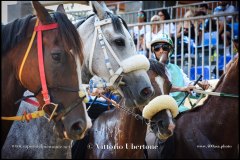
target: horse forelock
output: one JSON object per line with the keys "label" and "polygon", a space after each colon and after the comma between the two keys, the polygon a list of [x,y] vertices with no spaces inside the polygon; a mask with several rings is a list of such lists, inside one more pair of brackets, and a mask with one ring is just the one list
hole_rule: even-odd
{"label": "horse forelock", "polygon": [[84,58],[82,50],[82,43],[79,35],[76,28],[75,27],[67,17],[64,13],[56,12],[54,13],[53,14],[55,19],[59,26],[59,35],[63,42],[63,45],[66,52],[67,50],[67,53],[71,53],[70,50],[74,51],[72,53],[75,54],[79,54],[80,60],[82,65],[83,61],[83,57]]}
{"label": "horse forelock", "polygon": [[109,17],[111,18],[114,30],[115,31],[119,33],[125,34],[124,33],[121,22],[118,16],[111,14],[113,13],[107,12],[106,12]]}

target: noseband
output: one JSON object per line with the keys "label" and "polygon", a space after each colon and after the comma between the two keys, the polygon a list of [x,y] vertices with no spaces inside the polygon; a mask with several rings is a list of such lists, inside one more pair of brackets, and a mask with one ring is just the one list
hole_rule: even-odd
{"label": "noseband", "polygon": [[[121,74],[126,73],[128,73],[134,71],[143,69],[147,71],[149,69],[150,65],[148,60],[145,56],[141,55],[135,55],[128,58],[122,61],[121,62],[106,39],[102,31],[101,26],[112,23],[112,22],[111,18],[100,20],[99,19],[96,15],[95,17],[95,22],[94,24],[95,28],[94,32],[93,45],[92,49],[90,53],[89,64],[89,70],[92,75],[95,75],[92,70],[92,67],[93,55],[96,43],[96,39],[98,38],[102,49],[104,53],[105,63],[110,75],[109,84],[111,87],[121,75],[121,78],[123,75]],[[106,48],[110,51],[110,53],[118,64],[119,66],[119,68],[114,72],[107,53]],[[120,19],[121,23],[123,22]]]}
{"label": "noseband", "polygon": [[22,81],[21,76],[23,68],[24,65],[28,55],[33,43],[34,37],[35,39],[36,32],[38,32],[37,38],[38,58],[38,63],[40,75],[40,77],[42,89],[41,94],[42,92],[44,103],[44,105],[39,107],[41,111],[42,110],[46,107],[54,106],[54,108],[49,118],[46,118],[50,121],[53,117],[54,116],[56,116],[56,121],[61,120],[62,116],[63,117],[73,109],[76,107],[83,101],[86,103],[88,101],[85,90],[82,88],[79,90],[69,88],[61,87],[55,87],[55,89],[60,89],[65,91],[74,92],[78,92],[80,98],[77,99],[76,102],[75,102],[65,109],[59,113],[59,116],[56,112],[58,106],[59,105],[52,102],[51,102],[47,87],[45,74],[44,65],[43,53],[42,46],[42,31],[50,30],[58,28],[58,24],[56,23],[54,23],[46,25],[39,24],[39,20],[37,18],[34,30],[29,44],[20,67],[19,76],[20,83],[23,84]]}

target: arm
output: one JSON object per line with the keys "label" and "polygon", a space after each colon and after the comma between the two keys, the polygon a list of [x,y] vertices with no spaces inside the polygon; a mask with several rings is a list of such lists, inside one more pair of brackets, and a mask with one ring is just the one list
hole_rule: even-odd
{"label": "arm", "polygon": [[184,87],[172,86],[172,87],[170,91],[171,92],[189,92],[190,93],[192,89],[196,88],[196,87],[192,85],[189,85]]}

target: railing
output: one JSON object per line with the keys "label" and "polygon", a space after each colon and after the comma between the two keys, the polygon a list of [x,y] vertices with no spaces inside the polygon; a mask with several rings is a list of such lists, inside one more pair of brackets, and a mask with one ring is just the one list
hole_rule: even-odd
{"label": "railing", "polygon": [[[209,32],[205,31],[204,26],[201,35],[196,27],[195,30],[195,39],[189,41],[191,34],[190,25],[189,23],[189,31],[188,35],[184,37],[183,26],[182,24],[181,29],[182,27],[181,36],[180,53],[177,53],[177,43],[174,43],[174,56],[170,60],[171,62],[176,64],[180,66],[183,70],[189,77],[194,77],[191,79],[197,79],[198,70],[199,66],[201,68],[200,72],[204,73],[203,78],[208,79],[212,79],[219,78],[219,63],[222,57],[223,61],[223,69],[225,72],[225,67],[227,63],[226,57],[228,57],[226,47],[226,37],[224,35],[223,44],[219,44],[220,40],[219,31],[218,26],[216,31],[214,32],[211,30],[212,26],[211,20],[209,24]],[[172,35],[174,42],[177,42],[177,25],[178,25],[187,21],[191,21],[198,26],[198,20],[203,18],[203,27],[205,24],[205,19],[216,18],[216,24],[217,26],[222,23],[224,27],[223,32],[226,36],[226,28],[227,24],[226,19],[227,16],[238,16],[239,12],[235,12],[230,14],[223,13],[223,14],[212,15],[202,16],[187,18],[176,19],[156,22],[152,22],[133,24],[129,24],[128,27],[133,35],[132,28],[143,25],[145,29],[149,25],[171,23],[175,23],[175,33]],[[237,22],[232,19],[230,26],[232,27],[231,33],[231,37],[235,37],[233,36],[237,33],[234,33],[234,26]],[[230,41],[230,57],[233,58],[233,43],[234,42]],[[224,22],[219,22],[219,17],[224,17]],[[150,50],[148,59],[152,57],[151,48]],[[139,53],[139,43],[137,43],[136,48]],[[137,42],[139,42],[140,36],[139,35],[140,33],[138,32]],[[216,74],[213,74],[213,70],[216,66]],[[144,52],[148,51],[145,44],[144,48]],[[184,44],[187,44],[187,48],[184,49]],[[199,40],[197,35],[199,35],[200,40]],[[185,38],[188,40],[184,42]],[[146,36],[146,30],[144,34]],[[208,35],[209,39],[206,39]],[[208,73],[206,73],[206,68]],[[208,40],[208,42],[205,41]]]}
{"label": "railing", "polygon": [[[190,9],[194,10],[192,11],[198,10],[200,5],[204,3],[209,5],[207,6],[213,10],[217,6],[218,6],[219,1],[204,1],[202,2],[189,4],[183,5],[178,5],[169,7],[165,7],[165,3],[162,4],[164,4],[162,8],[149,9],[145,10],[147,17],[147,21],[149,22],[152,16],[158,13],[159,10],[166,9],[168,12],[170,16],[170,20],[171,19],[183,18],[186,11]],[[120,15],[125,21],[128,24],[132,24],[137,23],[137,15],[138,11],[127,12],[121,13],[118,11],[120,10],[119,8],[120,4],[126,4],[135,2],[133,1],[125,1],[121,2],[117,2],[109,3],[108,6],[117,5],[116,14]],[[85,16],[88,11],[89,13],[89,10],[85,10],[87,11],[68,12],[68,14],[74,16],[70,19],[73,21],[75,21],[79,18],[77,15],[81,16]],[[230,1],[228,2],[236,7],[238,6],[238,1]]]}
{"label": "railing", "polygon": [[[204,3],[209,5],[207,6],[213,10],[216,6],[218,6],[219,1],[208,1],[206,2],[202,2],[190,4],[182,5],[178,5],[169,7],[165,7],[159,8],[143,10],[146,12],[147,17],[147,21],[149,22],[152,16],[158,13],[158,11],[163,10],[161,9],[166,9],[168,12],[170,16],[170,20],[171,19],[183,18],[186,11],[190,9],[194,11],[199,9],[200,5]],[[125,20],[127,24],[130,24],[137,23],[137,15],[138,11],[131,11],[133,12],[117,13],[118,14]],[[230,1],[230,4],[233,4],[236,8],[238,5],[238,1]]]}
{"label": "railing", "polygon": [[68,16],[68,17],[74,24],[76,22],[83,17],[85,17],[92,11],[90,10],[86,10],[82,11],[78,12],[80,11],[74,11],[66,12]]}

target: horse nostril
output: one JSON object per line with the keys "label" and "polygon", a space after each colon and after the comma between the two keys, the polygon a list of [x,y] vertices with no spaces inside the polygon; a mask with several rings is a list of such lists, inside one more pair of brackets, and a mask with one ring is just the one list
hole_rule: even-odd
{"label": "horse nostril", "polygon": [[82,132],[81,122],[77,122],[73,124],[71,128],[71,132],[72,131],[80,133]]}
{"label": "horse nostril", "polygon": [[145,98],[148,98],[152,96],[153,92],[153,90],[149,87],[145,87],[147,88],[142,89],[140,93],[141,96]]}
{"label": "horse nostril", "polygon": [[174,131],[175,127],[175,125],[173,124],[169,124],[168,129],[169,130],[172,132]]}

